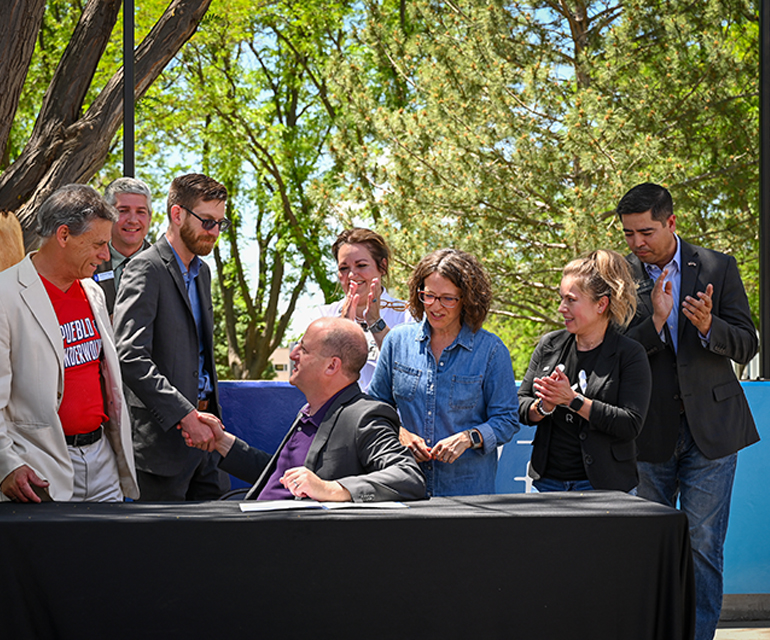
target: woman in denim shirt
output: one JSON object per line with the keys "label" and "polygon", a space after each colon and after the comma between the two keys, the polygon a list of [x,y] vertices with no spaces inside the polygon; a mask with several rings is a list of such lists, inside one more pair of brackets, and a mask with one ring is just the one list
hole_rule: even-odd
{"label": "woman in denim shirt", "polygon": [[516,386],[509,351],[498,337],[481,328],[490,307],[492,296],[490,279],[474,256],[457,250],[443,248],[421,259],[409,281],[409,308],[419,323],[398,325],[385,338],[369,392],[374,397],[394,405],[401,416],[400,441],[412,451],[426,475],[428,496],[494,494],[497,465],[497,446],[508,442],[518,429]]}

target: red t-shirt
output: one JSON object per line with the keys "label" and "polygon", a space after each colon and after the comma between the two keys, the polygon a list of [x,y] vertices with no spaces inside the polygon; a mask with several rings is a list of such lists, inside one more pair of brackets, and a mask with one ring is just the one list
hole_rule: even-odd
{"label": "red t-shirt", "polygon": [[41,276],[43,282],[59,321],[64,348],[64,393],[58,412],[65,435],[75,435],[93,431],[106,421],[100,375],[100,358],[102,347],[102,340],[86,295],[80,282],[76,280],[66,293]]}

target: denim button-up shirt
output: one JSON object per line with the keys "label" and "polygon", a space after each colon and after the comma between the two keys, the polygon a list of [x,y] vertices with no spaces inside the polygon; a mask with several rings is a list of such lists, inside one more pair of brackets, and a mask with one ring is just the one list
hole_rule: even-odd
{"label": "denim button-up shirt", "polygon": [[517,391],[509,351],[498,337],[482,328],[475,333],[465,324],[452,344],[442,352],[437,363],[430,347],[431,331],[426,318],[421,323],[395,326],[385,338],[368,394],[398,408],[404,428],[422,437],[430,448],[448,436],[473,428],[478,429],[483,436],[483,449],[467,449],[452,465],[433,460],[420,464],[426,478],[428,496],[491,494],[495,492],[495,478],[497,470],[497,446],[508,442],[519,429]]}

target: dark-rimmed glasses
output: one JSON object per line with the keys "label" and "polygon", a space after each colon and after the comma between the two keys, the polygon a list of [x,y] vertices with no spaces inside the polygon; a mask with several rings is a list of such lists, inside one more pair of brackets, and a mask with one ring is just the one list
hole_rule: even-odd
{"label": "dark-rimmed glasses", "polygon": [[437,296],[433,294],[422,291],[418,291],[418,295],[420,300],[425,304],[429,305],[437,301],[445,308],[450,309],[455,307],[460,302],[460,298],[452,296]]}
{"label": "dark-rimmed glasses", "polygon": [[179,206],[199,220],[203,229],[207,231],[211,230],[218,225],[220,233],[224,232],[231,226],[231,222],[228,218],[223,218],[220,220],[216,220],[208,218],[203,218],[190,209],[180,203]]}

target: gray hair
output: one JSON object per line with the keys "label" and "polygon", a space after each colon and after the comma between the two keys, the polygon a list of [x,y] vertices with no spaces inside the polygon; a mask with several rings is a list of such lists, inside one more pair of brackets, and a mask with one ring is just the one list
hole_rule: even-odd
{"label": "gray hair", "polygon": [[60,226],[66,225],[72,235],[79,235],[86,231],[93,220],[98,218],[116,222],[118,218],[117,212],[112,206],[108,205],[96,190],[89,186],[80,184],[71,184],[60,188],[47,198],[40,207],[37,214],[38,234],[44,238],[51,238]]}
{"label": "gray hair", "polygon": [[107,187],[104,194],[104,198],[107,203],[112,206],[116,206],[117,195],[122,194],[131,194],[144,195],[146,199],[149,213],[152,214],[152,198],[150,189],[146,183],[139,179],[131,177],[120,177],[111,182]]}

